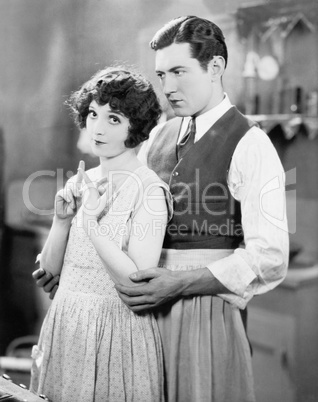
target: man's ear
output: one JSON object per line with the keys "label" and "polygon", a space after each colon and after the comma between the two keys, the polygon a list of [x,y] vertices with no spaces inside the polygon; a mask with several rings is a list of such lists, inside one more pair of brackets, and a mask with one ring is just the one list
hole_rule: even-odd
{"label": "man's ear", "polygon": [[224,72],[225,68],[225,59],[221,56],[214,56],[211,60],[208,65],[208,70],[210,74],[211,78],[211,81],[214,82],[220,80]]}

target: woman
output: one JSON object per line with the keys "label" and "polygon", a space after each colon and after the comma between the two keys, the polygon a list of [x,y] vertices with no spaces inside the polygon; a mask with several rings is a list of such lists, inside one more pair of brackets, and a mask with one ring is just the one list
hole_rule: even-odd
{"label": "woman", "polygon": [[[45,395],[54,402],[127,401],[163,401],[162,352],[157,324],[152,314],[136,315],[123,304],[114,288],[114,283],[131,283],[128,275],[137,270],[157,266],[163,241],[170,203],[167,187],[155,173],[140,163],[136,156],[135,147],[148,138],[150,130],[155,126],[160,115],[160,107],[152,85],[141,76],[118,68],[109,68],[99,72],[70,97],[69,102],[79,128],[86,128],[91,140],[92,150],[100,160],[100,166],[85,172],[84,163],[80,163],[78,174],[68,182],[64,190],[57,193],[55,216],[49,236],[42,252],[40,265],[55,276],[63,265],[59,286],[43,324],[38,344],[33,349],[33,363],[31,381],[31,390]],[[100,185],[104,184],[104,194],[100,196]]]}

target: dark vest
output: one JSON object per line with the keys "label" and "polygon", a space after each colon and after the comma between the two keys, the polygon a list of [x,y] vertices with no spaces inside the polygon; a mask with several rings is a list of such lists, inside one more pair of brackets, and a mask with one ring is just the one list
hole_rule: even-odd
{"label": "dark vest", "polygon": [[148,166],[156,172],[170,187],[174,202],[174,215],[167,227],[164,243],[164,248],[183,249],[236,249],[243,240],[240,205],[232,196],[227,184],[228,171],[233,153],[239,141],[255,123],[250,121],[239,112],[236,107],[232,107],[197,141],[185,156],[178,163],[176,153],[176,145],[182,122],[182,118],[175,118],[167,122],[158,133],[148,155]]}

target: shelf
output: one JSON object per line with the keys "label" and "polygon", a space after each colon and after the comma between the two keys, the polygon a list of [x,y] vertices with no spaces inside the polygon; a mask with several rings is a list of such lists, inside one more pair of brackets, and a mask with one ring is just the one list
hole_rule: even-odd
{"label": "shelf", "polygon": [[276,126],[280,125],[287,139],[290,139],[298,133],[301,129],[305,129],[308,135],[308,139],[314,139],[318,134],[318,116],[308,116],[300,114],[259,114],[257,115],[248,115],[247,117],[256,122],[257,122],[264,131],[269,134]]}

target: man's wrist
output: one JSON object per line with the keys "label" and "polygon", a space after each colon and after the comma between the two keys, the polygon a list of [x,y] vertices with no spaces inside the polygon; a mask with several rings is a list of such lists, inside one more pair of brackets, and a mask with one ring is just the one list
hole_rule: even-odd
{"label": "man's wrist", "polygon": [[184,297],[206,295],[216,295],[222,293],[230,293],[228,289],[226,288],[216,279],[208,268],[202,268],[197,270],[187,271],[182,271],[180,276],[180,295]]}

